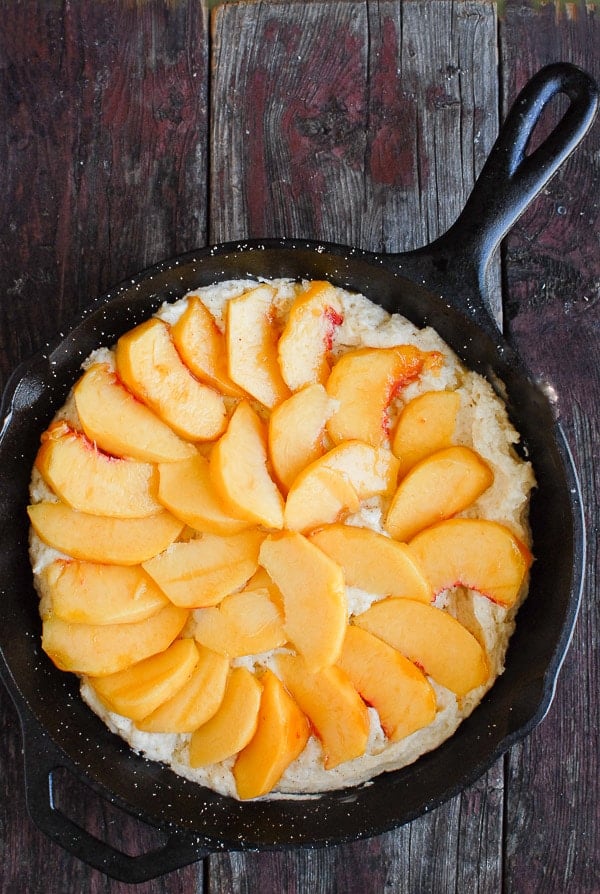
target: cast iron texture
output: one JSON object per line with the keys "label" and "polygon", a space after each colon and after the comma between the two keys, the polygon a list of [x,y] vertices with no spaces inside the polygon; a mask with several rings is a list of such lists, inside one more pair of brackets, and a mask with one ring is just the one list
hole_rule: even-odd
{"label": "cast iron texture", "polygon": [[[482,295],[487,263],[505,233],[587,132],[598,106],[598,88],[589,76],[570,64],[556,64],[541,70],[518,97],[458,222],[431,246],[407,254],[382,256],[336,245],[284,240],[257,240],[202,249],[147,270],[92,305],[68,334],[15,372],[6,390],[0,446],[0,623],[1,673],[21,716],[24,741],[27,803],[34,821],[54,840],[91,865],[128,883],[152,878],[218,850],[267,849],[334,844],[382,833],[428,812],[472,783],[508,748],[541,721],[551,702],[558,672],[569,643],[580,600],[585,547],[581,500],[575,469],[553,407],[489,317]],[[198,786],[136,755],[81,702],[76,677],[58,671],[40,649],[41,626],[28,556],[28,483],[40,436],[79,375],[81,361],[96,347],[113,344],[121,334],[147,317],[163,302],[176,300],[188,290],[222,280],[245,277],[321,278],[361,292],[388,310],[401,312],[419,326],[431,324],[469,366],[486,376],[505,399],[513,422],[522,435],[522,450],[533,462],[538,483],[531,510],[535,557],[529,597],[521,610],[507,657],[506,670],[470,718],[442,746],[407,768],[380,776],[367,785],[307,798],[240,803]],[[53,805],[53,772],[64,767],[112,802],[169,835],[164,847],[133,858],[90,836]],[[571,105],[548,139],[528,157],[524,152],[545,106],[557,93],[566,93]]]}

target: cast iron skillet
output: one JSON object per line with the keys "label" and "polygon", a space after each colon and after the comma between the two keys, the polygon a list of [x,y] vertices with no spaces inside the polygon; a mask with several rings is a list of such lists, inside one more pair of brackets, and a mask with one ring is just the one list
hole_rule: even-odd
{"label": "cast iron skillet", "polygon": [[[15,371],[6,391],[0,440],[0,637],[2,677],[20,713],[24,742],[27,805],[35,823],[53,839],[82,860],[127,883],[148,879],[196,860],[215,850],[266,849],[333,844],[381,833],[426,813],[473,782],[505,751],[541,720],[550,705],[557,675],[572,632],[581,594],[585,542],[579,486],[571,457],[551,405],[493,323],[481,298],[486,266],[501,238],[587,132],[596,112],[599,91],[589,76],[568,63],[543,68],[518,97],[460,218],[444,236],[422,250],[400,255],[378,255],[342,246],[290,240],[268,240],[226,244],[187,254],[148,270],[96,302],[66,336]],[[485,375],[506,398],[511,418],[523,437],[523,449],[534,462],[538,483],[532,506],[535,561],[529,598],[521,610],[504,673],[474,713],[445,744],[410,767],[376,778],[371,784],[304,799],[240,803],[185,781],[160,765],[137,757],[80,701],[76,677],[57,671],[40,649],[40,624],[27,551],[28,525],[25,512],[31,468],[42,432],[79,374],[81,360],[96,346],[113,344],[119,335],[150,315],[164,300],[175,300],[193,287],[246,276],[323,278],[361,292],[390,311],[399,311],[419,325],[432,325],[470,367]],[[53,805],[53,773],[64,767],[114,804],[167,833],[166,844],[156,850],[133,858],[90,836]],[[524,152],[546,104],[560,92],[571,101],[564,116],[545,142],[528,156]]]}

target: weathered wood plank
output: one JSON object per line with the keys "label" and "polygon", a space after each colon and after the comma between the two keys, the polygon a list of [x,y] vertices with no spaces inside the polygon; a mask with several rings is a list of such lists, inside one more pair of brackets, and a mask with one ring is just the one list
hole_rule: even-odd
{"label": "weathered wood plank", "polygon": [[[508,762],[507,793],[506,890],[524,892],[564,891],[591,894],[600,890],[600,808],[597,789],[600,772],[600,741],[596,719],[600,710],[600,665],[598,659],[597,632],[600,627],[600,608],[597,597],[600,566],[597,533],[600,472],[600,207],[596,198],[600,190],[600,130],[597,123],[581,146],[520,221],[507,242],[507,305],[509,333],[534,371],[556,389],[563,423],[581,473],[589,537],[586,587],[574,638],[558,682],[556,698],[546,720],[524,743],[511,751]],[[596,9],[583,3],[541,7],[509,1],[500,28],[504,77],[504,96],[514,93],[541,65],[565,58],[599,75],[600,25]]]}
{"label": "weathered wood plank", "polygon": [[[296,3],[255,6],[251,3],[232,3],[218,9],[214,17],[211,172],[211,241],[268,235],[299,237],[313,233],[321,239],[336,239],[374,250],[403,251],[432,240],[457,217],[497,133],[497,96],[494,5],[469,2],[457,4],[443,0],[419,0],[405,3]],[[236,53],[226,52],[235,39]]]}
{"label": "weathered wood plank", "polygon": [[398,830],[369,840],[326,849],[266,854],[230,854],[210,857],[207,890],[214,894],[302,894],[307,891],[323,894],[363,894],[367,891],[379,894],[389,891],[395,894],[414,894],[418,892],[441,894],[451,890],[472,891],[478,894],[488,894],[501,891],[503,772],[501,761],[471,788],[450,803]]}
{"label": "weathered wood plank", "polygon": [[[52,0],[26,0],[3,15],[0,31],[0,308],[0,389],[17,362],[38,348],[79,310],[103,291],[148,264],[206,241],[208,19],[206,6],[193,0],[137,4],[57,3]],[[0,891],[34,894],[60,894],[64,891],[120,894],[131,887],[110,880],[76,860],[41,834],[28,819],[24,798],[21,740],[16,714],[7,694],[0,686]],[[141,824],[109,808],[65,778],[59,788],[63,806],[91,830],[134,854],[157,843]],[[202,865],[171,875],[169,891],[202,891]],[[163,879],[136,887],[140,894],[155,894],[166,889]]]}
{"label": "weathered wood plank", "polygon": [[460,3],[434,2],[385,3],[369,6],[369,87],[365,173],[366,199],[360,239],[366,245],[394,252],[407,250],[430,242],[451,225],[458,216],[497,134],[498,93],[495,6],[469,1]]}
{"label": "weathered wood plank", "polygon": [[[412,2],[350,3],[230,4],[217,10],[214,19],[211,174],[211,241],[270,235],[328,239],[375,250],[402,251],[427,243],[448,227],[457,217],[497,133],[497,58],[495,8],[492,4],[469,2],[456,4],[442,0]],[[236,53],[226,51],[235,41]],[[499,309],[499,290],[494,296]]]}
{"label": "weathered wood plank", "polygon": [[[306,236],[319,230],[319,238],[358,243],[363,209],[356,197],[360,194],[366,142],[367,22],[366,5],[351,3],[330,4],[230,4],[217,10],[213,20],[213,74],[211,140],[211,207],[210,240],[216,242],[251,236]],[[229,52],[235,40],[236,53]]]}
{"label": "weathered wood plank", "polygon": [[[406,251],[431,241],[456,220],[497,134],[498,89],[495,6],[489,3],[424,1],[399,3],[394,1],[375,4],[352,3],[330,4],[231,4],[218,10],[214,18],[211,171],[211,242],[260,236],[314,237],[380,251]],[[498,321],[502,318],[499,264],[491,267],[488,286],[490,306]],[[226,52],[235,40],[236,53]]]}
{"label": "weathered wood plank", "polygon": [[4,125],[0,149],[0,278],[6,298],[0,308],[0,328],[10,336],[0,359],[0,377],[4,380],[12,364],[39,346],[92,299],[126,277],[152,263],[206,242],[207,14],[204,4],[192,2],[99,5],[88,3],[62,5],[46,0],[27,0],[4,17],[0,34],[0,119]]}
{"label": "weathered wood plank", "polygon": [[[347,243],[374,250],[398,251],[422,245],[450,226],[462,206],[497,133],[498,88],[495,8],[491,4],[432,2],[339,3],[231,4],[217,10],[213,18],[210,240],[217,241],[264,235],[306,237]],[[466,794],[404,828],[372,840],[317,852],[302,851],[283,854],[217,855],[209,859],[209,885],[212,892],[346,891],[445,892],[462,883],[476,891],[487,892],[501,888],[503,766],[501,761]]]}

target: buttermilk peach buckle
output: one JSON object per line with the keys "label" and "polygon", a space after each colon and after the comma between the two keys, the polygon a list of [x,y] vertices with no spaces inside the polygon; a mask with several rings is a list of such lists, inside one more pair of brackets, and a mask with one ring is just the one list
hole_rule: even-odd
{"label": "buttermilk peach buckle", "polygon": [[[524,596],[531,557],[527,544],[526,507],[533,476],[511,448],[516,437],[488,384],[464,370],[442,341],[430,350],[418,345],[419,331],[405,321],[409,340],[395,344],[389,315],[325,282],[241,284],[216,305],[198,291],[177,303],[178,311],[155,316],[123,335],[114,348],[91,357],[69,400],[42,437],[32,480],[31,551],[43,622],[43,649],[60,669],[80,675],[87,702],[136,749],[171,764],[176,771],[243,799],[265,796],[273,790],[308,791],[353,783],[410,760],[450,735],[498,675],[517,606]],[[520,495],[509,502],[513,475]]]}

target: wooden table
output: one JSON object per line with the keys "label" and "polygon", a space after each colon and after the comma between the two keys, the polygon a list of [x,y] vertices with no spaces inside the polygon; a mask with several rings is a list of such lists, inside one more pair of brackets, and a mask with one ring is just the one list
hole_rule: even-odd
{"label": "wooden table", "polygon": [[[600,76],[600,21],[597,1],[541,5],[533,0],[506,0],[502,8],[474,0],[420,0],[259,2],[217,7],[211,13],[201,0],[104,4],[24,0],[3,13],[0,35],[0,385],[18,362],[40,347],[96,297],[150,263],[211,242],[246,236],[299,235],[393,252],[427,242],[454,220],[493,141],[498,123],[526,79],[548,61],[569,60]],[[441,892],[599,892],[600,886],[598,573],[600,298],[600,124],[584,142],[507,238],[496,274],[495,311],[530,367],[557,391],[564,426],[580,470],[590,535],[587,585],[574,639],[559,679],[554,703],[542,724],[461,795],[406,827],[367,841],[327,849],[269,854],[220,854],[138,887],[139,892]],[[20,733],[14,706],[3,689],[0,693],[0,886],[3,892],[57,894],[127,890],[71,857],[37,831],[25,809]],[[97,833],[135,853],[146,848],[153,836],[136,821],[110,809],[66,780],[62,800]]]}

